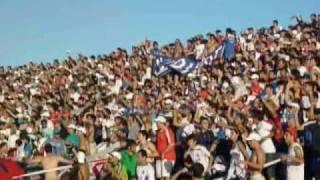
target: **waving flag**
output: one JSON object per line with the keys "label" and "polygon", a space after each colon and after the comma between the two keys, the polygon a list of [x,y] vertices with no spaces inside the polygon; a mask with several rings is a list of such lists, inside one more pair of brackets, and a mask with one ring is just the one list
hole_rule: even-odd
{"label": "waving flag", "polygon": [[171,59],[160,56],[157,57],[157,58],[153,60],[152,66],[152,70],[154,75],[159,77],[165,75],[170,74],[168,73],[176,72],[182,75],[188,74],[194,70],[197,64],[195,60],[188,58]]}
{"label": "waving flag", "polygon": [[177,60],[170,64],[169,65],[170,68],[175,71],[179,73],[180,74],[184,75],[189,73],[193,71],[195,68],[197,64],[195,60],[188,58],[181,58]]}
{"label": "waving flag", "polygon": [[153,60],[152,67],[152,71],[154,75],[159,77],[160,76],[166,75],[167,74],[171,72],[171,70],[168,66],[169,62],[169,60],[168,60],[163,57],[158,56],[157,58]]}
{"label": "waving flag", "polygon": [[224,45],[221,45],[215,50],[214,55],[214,59],[216,59],[222,57],[224,52]]}

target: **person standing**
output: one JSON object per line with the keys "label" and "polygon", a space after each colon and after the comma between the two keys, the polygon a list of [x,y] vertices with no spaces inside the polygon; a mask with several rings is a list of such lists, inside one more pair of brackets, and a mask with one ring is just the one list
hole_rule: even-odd
{"label": "person standing", "polygon": [[206,172],[209,168],[210,170],[210,166],[212,163],[211,155],[207,148],[202,145],[198,144],[197,143],[197,139],[195,135],[193,134],[189,136],[188,135],[187,142],[189,148],[185,154],[185,160],[189,155],[191,158],[193,163],[201,163],[204,168],[204,172]]}
{"label": "person standing", "polygon": [[249,161],[244,161],[244,164],[247,169],[249,169],[250,175],[250,180],[263,180],[265,179],[263,175],[262,174],[263,167],[265,162],[265,155],[263,152],[259,143],[261,141],[261,137],[256,133],[252,131],[246,139],[252,151],[251,157]]}
{"label": "person standing", "polygon": [[[41,164],[44,170],[48,170],[50,169],[57,168],[59,163],[72,164],[73,164],[73,161],[68,160],[64,159],[60,156],[57,156],[52,153],[53,149],[51,144],[46,144],[44,147],[45,152],[45,156],[44,157],[40,157],[40,156],[30,160],[27,160],[27,163],[36,164]],[[45,175],[45,179],[48,180],[54,180],[59,179],[58,176],[57,172],[53,171],[55,172],[47,172]]]}
{"label": "person standing", "polygon": [[298,143],[296,141],[294,133],[292,129],[288,129],[285,134],[284,137],[285,141],[289,148],[288,155],[284,155],[281,159],[287,162],[287,180],[297,180],[304,179],[304,162],[303,151],[302,146]]}
{"label": "person standing", "polygon": [[158,116],[155,120],[157,123],[158,130],[156,138],[156,147],[160,157],[160,159],[156,161],[156,172],[157,178],[162,179],[169,179],[173,169],[175,162],[176,159],[175,144],[174,134],[172,130],[168,127],[167,123],[166,118],[162,116]]}
{"label": "person standing", "polygon": [[121,152],[121,162],[126,168],[129,180],[134,179],[135,179],[136,175],[137,161],[137,157],[135,153],[136,151],[136,144],[134,141],[130,140],[128,140],[127,143],[127,149]]}
{"label": "person standing", "polygon": [[137,158],[138,158],[137,175],[137,180],[155,180],[155,173],[154,168],[149,162],[148,164],[148,159],[147,152],[143,149],[139,151],[138,154]]}

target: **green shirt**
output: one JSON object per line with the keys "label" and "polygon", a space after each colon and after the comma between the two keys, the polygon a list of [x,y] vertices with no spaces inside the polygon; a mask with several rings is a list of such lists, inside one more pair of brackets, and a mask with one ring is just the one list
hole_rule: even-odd
{"label": "green shirt", "polygon": [[80,146],[80,140],[79,136],[74,133],[72,133],[68,135],[66,139],[66,141],[70,142],[71,143],[76,146],[77,146],[78,149]]}
{"label": "green shirt", "polygon": [[121,167],[119,166],[113,167],[112,172],[113,175],[120,180],[128,180],[127,170],[125,166],[122,165]]}
{"label": "green shirt", "polygon": [[126,167],[128,176],[129,178],[134,177],[136,176],[137,160],[137,158],[135,154],[133,155],[129,155],[128,151],[126,150],[121,152],[121,163]]}

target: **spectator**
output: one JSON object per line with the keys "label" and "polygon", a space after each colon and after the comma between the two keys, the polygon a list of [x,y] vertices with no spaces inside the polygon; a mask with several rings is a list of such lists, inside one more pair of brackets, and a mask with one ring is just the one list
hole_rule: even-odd
{"label": "spectator", "polygon": [[197,144],[197,140],[195,136],[196,135],[190,135],[187,139],[188,149],[184,156],[187,158],[187,156],[190,156],[192,160],[193,163],[201,163],[204,168],[204,173],[212,167],[208,166],[212,164],[212,161],[211,156],[209,152],[204,146]]}
{"label": "spectator", "polygon": [[249,134],[249,136],[245,139],[248,141],[249,145],[252,150],[252,154],[250,160],[244,162],[245,165],[248,169],[251,174],[250,175],[250,180],[260,180],[265,179],[263,175],[262,174],[263,167],[265,160],[265,156],[261,148],[259,143],[261,140],[261,138],[257,133],[253,132]]}
{"label": "spectator", "polygon": [[[45,157],[37,157],[33,159],[28,160],[28,163],[34,164],[37,163],[41,164],[44,170],[46,170],[59,167],[58,166],[58,163],[61,162],[67,164],[71,164],[74,162],[61,158],[60,156],[56,156],[52,154],[52,147],[50,144],[46,144],[44,147],[46,155]],[[47,172],[45,175],[45,179],[58,179],[58,176],[56,172]]]}
{"label": "spectator", "polygon": [[146,151],[142,149],[143,150],[138,151],[137,160],[138,158],[137,175],[137,180],[146,180],[146,179],[150,180],[155,179],[155,171],[153,166],[148,162],[148,158],[147,153]]}
{"label": "spectator", "polygon": [[300,179],[304,179],[304,168],[303,151],[302,146],[298,143],[295,142],[296,140],[294,131],[292,129],[288,129],[285,134],[285,140],[289,147],[289,154],[286,156],[285,156],[281,158],[287,162],[287,179],[289,180]]}
{"label": "spectator", "polygon": [[112,154],[111,152],[111,167],[107,167],[108,170],[111,169],[112,178],[114,178],[122,180],[127,180],[129,179],[128,176],[126,167],[121,163],[121,153],[117,152],[113,152]]}
{"label": "spectator", "polygon": [[174,135],[171,129],[166,125],[167,121],[165,117],[161,116],[160,116],[156,118],[157,126],[159,129],[157,135],[156,141],[157,143],[157,147],[156,145],[160,158],[160,159],[156,161],[156,170],[157,178],[165,179],[169,179],[170,176],[174,167],[175,162],[176,158],[175,147],[175,142]]}
{"label": "spectator", "polygon": [[127,143],[127,150],[122,151],[121,154],[121,161],[122,165],[126,167],[129,180],[130,179],[134,179],[136,176],[137,163],[136,148],[136,144],[134,141],[130,140],[128,140]]}
{"label": "spectator", "polygon": [[59,156],[64,155],[66,152],[64,141],[60,138],[60,131],[56,130],[54,130],[53,135],[53,139],[47,139],[49,140],[45,143],[50,143],[52,146],[53,150],[53,154]]}

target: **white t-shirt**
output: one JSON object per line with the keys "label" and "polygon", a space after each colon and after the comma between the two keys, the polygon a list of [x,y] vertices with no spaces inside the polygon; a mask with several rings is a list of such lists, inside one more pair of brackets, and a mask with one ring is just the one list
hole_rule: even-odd
{"label": "white t-shirt", "polygon": [[16,147],[16,142],[19,138],[19,135],[17,134],[13,134],[9,136],[8,141],[8,146],[9,148],[13,148]]}
{"label": "white t-shirt", "polygon": [[196,59],[200,59],[200,58],[202,55],[205,48],[205,45],[204,44],[200,44],[196,46],[195,45],[195,49]]}
{"label": "white t-shirt", "polygon": [[189,152],[189,154],[191,158],[194,163],[198,163],[202,164],[204,168],[204,172],[208,170],[207,169],[209,165],[209,161],[210,153],[204,146],[200,145],[196,145],[196,147]]}
{"label": "white t-shirt", "polygon": [[[269,135],[272,129],[272,125],[269,123],[265,121],[261,121],[257,126],[257,128],[256,129],[258,134],[263,138]],[[275,153],[276,151],[276,149],[273,142],[271,138],[268,138],[262,142],[261,143],[261,147],[264,153]]]}
{"label": "white t-shirt", "polygon": [[228,170],[227,180],[237,177],[240,177],[245,178],[246,176],[246,170],[244,166],[245,165],[240,162],[245,160],[244,157],[239,148],[238,145],[234,145],[236,146],[230,151],[231,159],[230,166]]}
{"label": "white t-shirt", "polygon": [[[287,180],[297,180],[304,179],[304,163],[300,164],[301,165],[296,165],[294,164],[289,162],[287,164]],[[293,158],[296,157],[296,154],[294,150],[295,147],[299,148],[303,154],[303,151],[301,145],[297,143],[293,143],[289,148],[289,157]]]}
{"label": "white t-shirt", "polygon": [[137,166],[137,180],[155,180],[155,174],[154,167],[150,164],[146,164],[148,165],[141,166]]}

